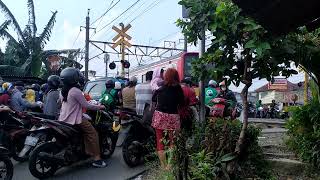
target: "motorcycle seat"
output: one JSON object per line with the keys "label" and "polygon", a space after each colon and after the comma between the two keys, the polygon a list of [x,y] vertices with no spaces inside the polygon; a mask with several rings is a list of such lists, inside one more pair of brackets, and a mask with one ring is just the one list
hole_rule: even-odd
{"label": "motorcycle seat", "polygon": [[66,123],[62,121],[55,121],[51,120],[51,121],[48,120],[47,122],[51,124],[53,124],[63,130],[63,131],[70,132],[70,134],[78,134],[80,133],[80,129],[77,125],[73,125]]}
{"label": "motorcycle seat", "polygon": [[129,115],[139,117],[137,118],[141,118],[144,116],[140,115],[137,115],[136,110],[128,108],[123,108],[122,107],[121,112]]}

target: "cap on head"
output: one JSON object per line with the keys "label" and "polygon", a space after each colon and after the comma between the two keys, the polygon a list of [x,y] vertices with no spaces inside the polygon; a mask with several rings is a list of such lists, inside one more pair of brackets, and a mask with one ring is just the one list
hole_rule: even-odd
{"label": "cap on head", "polygon": [[137,83],[137,78],[135,76],[131,76],[133,77],[130,77],[129,81],[133,83]]}
{"label": "cap on head", "polygon": [[113,89],[115,87],[115,83],[112,79],[108,79],[110,80],[107,80],[105,86],[106,84],[106,88]]}
{"label": "cap on head", "polygon": [[210,80],[208,84],[208,86],[217,86],[217,82],[214,80]]}

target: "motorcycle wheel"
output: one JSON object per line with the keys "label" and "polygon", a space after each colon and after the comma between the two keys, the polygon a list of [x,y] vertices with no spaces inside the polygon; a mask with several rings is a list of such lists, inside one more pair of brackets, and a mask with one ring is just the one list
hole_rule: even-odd
{"label": "motorcycle wheel", "polygon": [[54,142],[47,142],[49,143],[45,143],[38,146],[34,149],[30,157],[29,164],[29,169],[32,175],[37,178],[40,179],[48,178],[54,175],[54,173],[58,170],[59,166],[56,163],[44,160],[39,157],[39,154],[42,152],[50,154],[57,154],[60,150],[59,146]]}
{"label": "motorcycle wheel", "polygon": [[133,143],[135,140],[133,136],[129,135],[124,142],[123,145],[122,151],[123,157],[124,160],[129,167],[135,167],[139,165],[143,162],[142,155],[140,148],[136,147],[138,146],[133,144]]}
{"label": "motorcycle wheel", "polygon": [[104,159],[108,159],[106,158],[112,157],[110,156],[114,153],[116,145],[117,140],[118,139],[110,136],[111,135],[107,135],[103,137],[102,138],[100,143],[101,153],[101,157]]}
{"label": "motorcycle wheel", "polygon": [[11,161],[8,157],[1,157],[0,160],[0,175],[1,179],[6,180],[11,180],[13,176],[13,165]]}

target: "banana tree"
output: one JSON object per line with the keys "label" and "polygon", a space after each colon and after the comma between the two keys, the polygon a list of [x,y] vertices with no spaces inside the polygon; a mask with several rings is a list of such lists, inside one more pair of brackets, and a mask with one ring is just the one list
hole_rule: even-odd
{"label": "banana tree", "polygon": [[[35,13],[33,0],[27,0],[29,18],[28,23],[23,31],[22,30],[19,24],[14,16],[7,6],[0,0],[0,8],[2,12],[3,12],[7,19],[0,27],[0,36],[9,40],[11,47],[19,48],[19,51],[13,51],[11,57],[18,56],[13,60],[17,62],[20,61],[21,66],[12,67],[9,69],[17,69],[16,73],[17,72],[23,71],[25,73],[22,75],[35,76],[39,76],[42,64],[42,57],[44,47],[49,40],[51,35],[52,30],[55,22],[57,11],[54,12],[46,25],[42,33],[37,36],[37,30]],[[9,25],[12,26],[16,33],[18,38],[16,40],[7,30]],[[8,68],[13,63],[9,63],[5,65],[0,65],[0,72]],[[7,45],[6,51],[9,50]]]}

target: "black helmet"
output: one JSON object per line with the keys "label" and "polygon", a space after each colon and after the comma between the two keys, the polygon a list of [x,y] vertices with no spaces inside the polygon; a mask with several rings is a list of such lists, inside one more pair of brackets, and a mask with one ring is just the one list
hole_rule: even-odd
{"label": "black helmet", "polygon": [[47,81],[48,85],[52,88],[57,89],[59,88],[60,82],[61,81],[59,76],[55,75],[52,75],[48,77]]}
{"label": "black helmet", "polygon": [[82,73],[78,70],[79,72],[79,82],[80,86],[84,87],[86,82],[86,79]]}
{"label": "black helmet", "polygon": [[113,89],[115,86],[115,82],[113,80],[109,79],[108,81],[107,79],[105,86],[106,84],[106,88],[108,88]]}
{"label": "black helmet", "polygon": [[68,85],[75,85],[79,83],[80,77],[80,71],[78,69],[70,67],[63,69],[60,74],[60,77],[63,83],[63,84]]}
{"label": "black helmet", "polygon": [[46,92],[48,88],[48,84],[46,83],[44,84],[42,84],[40,89],[42,92]]}
{"label": "black helmet", "polygon": [[41,88],[39,84],[32,84],[31,89],[33,89],[35,91],[40,91],[40,87]]}

